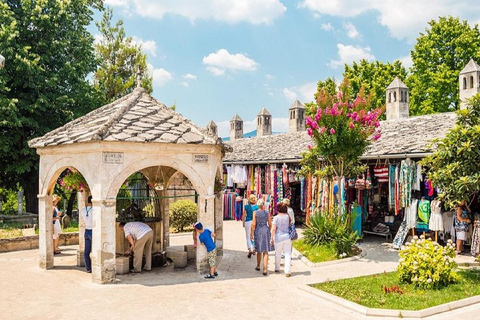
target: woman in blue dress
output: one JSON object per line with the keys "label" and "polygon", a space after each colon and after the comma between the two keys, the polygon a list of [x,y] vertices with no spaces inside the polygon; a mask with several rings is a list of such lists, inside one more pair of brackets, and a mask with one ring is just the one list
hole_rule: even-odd
{"label": "woman in blue dress", "polygon": [[258,210],[258,206],[256,205],[257,199],[255,195],[251,194],[248,198],[248,202],[249,202],[244,208],[243,212],[242,219],[246,234],[246,240],[248,252],[248,258],[250,258],[252,254],[255,254],[255,250],[253,244],[252,246],[251,237],[251,233],[252,227],[251,229],[253,218],[253,212],[257,210]]}
{"label": "woman in blue dress", "polygon": [[268,252],[273,251],[273,247],[270,242],[271,234],[270,230],[271,226],[271,218],[267,210],[265,210],[265,204],[263,199],[257,200],[258,210],[253,213],[253,220],[251,228],[251,240],[255,245],[255,250],[257,253],[257,265],[255,269],[258,271],[260,270],[260,264],[263,255],[263,274],[265,277],[268,273]]}

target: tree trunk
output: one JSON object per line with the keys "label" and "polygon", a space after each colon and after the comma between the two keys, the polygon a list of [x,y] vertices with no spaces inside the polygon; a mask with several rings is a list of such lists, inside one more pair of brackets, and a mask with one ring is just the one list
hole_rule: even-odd
{"label": "tree trunk", "polygon": [[27,214],[28,213],[32,213],[37,214],[39,213],[38,206],[38,199],[37,194],[38,196],[39,183],[37,178],[33,183],[23,186],[24,190],[24,194],[26,203],[25,205]]}
{"label": "tree trunk", "polygon": [[77,195],[77,190],[73,190],[70,195],[67,206],[66,213],[69,217],[72,217],[73,206]]}

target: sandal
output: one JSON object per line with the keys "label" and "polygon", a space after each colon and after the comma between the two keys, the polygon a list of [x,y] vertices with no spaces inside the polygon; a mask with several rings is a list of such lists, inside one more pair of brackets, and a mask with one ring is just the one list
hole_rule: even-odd
{"label": "sandal", "polygon": [[216,277],[218,276],[218,272],[215,271],[214,274],[215,278]]}
{"label": "sandal", "polygon": [[251,258],[252,252],[249,251],[247,257],[250,258]]}
{"label": "sandal", "polygon": [[133,269],[129,271],[131,272],[129,273],[140,273],[142,272],[134,269]]}
{"label": "sandal", "polygon": [[213,279],[216,277],[213,275],[209,274],[204,277],[207,279]]}
{"label": "sandal", "polygon": [[262,272],[263,276],[267,276],[267,272],[263,272],[263,274]]}
{"label": "sandal", "polygon": [[255,267],[255,270],[260,271],[260,267],[256,266],[258,267]]}

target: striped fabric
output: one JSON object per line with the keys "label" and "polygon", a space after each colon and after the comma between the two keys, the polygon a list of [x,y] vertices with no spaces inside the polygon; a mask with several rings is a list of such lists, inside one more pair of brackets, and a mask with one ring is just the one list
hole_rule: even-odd
{"label": "striped fabric", "polygon": [[150,231],[152,231],[152,230],[147,224],[140,222],[129,222],[124,225],[125,238],[129,235],[136,240],[140,239],[146,234]]}

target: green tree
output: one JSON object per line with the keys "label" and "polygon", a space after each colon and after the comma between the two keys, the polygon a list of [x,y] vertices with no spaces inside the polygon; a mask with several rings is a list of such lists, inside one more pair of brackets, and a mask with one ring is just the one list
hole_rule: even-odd
{"label": "green tree", "polygon": [[397,76],[404,81],[407,77],[407,71],[399,60],[398,60],[393,63],[383,63],[377,60],[377,61],[370,62],[363,58],[359,63],[355,62],[350,66],[346,64],[343,75],[344,77],[349,79],[351,86],[351,92],[353,100],[363,87],[366,95],[371,95],[371,106],[374,108],[382,108],[386,103],[386,98],[385,89],[393,80]]}
{"label": "green tree", "polygon": [[450,16],[441,18],[429,22],[430,27],[426,29],[425,33],[421,33],[411,53],[413,64],[410,77],[406,83],[410,90],[410,113],[416,115],[450,111],[459,109],[458,75],[472,57],[478,61],[480,57],[480,32],[477,25],[471,26],[466,20],[462,21]]}
{"label": "green tree", "polygon": [[346,78],[334,95],[325,90],[318,90],[316,107],[307,109],[306,125],[308,134],[312,137],[314,143],[304,155],[302,161],[302,172],[307,173],[315,173],[328,179],[345,176],[354,176],[365,169],[360,164],[360,158],[371,141],[369,137],[373,135],[374,140],[380,138],[379,120],[382,110],[371,106],[369,97],[365,95],[362,88],[354,100],[350,100],[351,87],[349,82]]}
{"label": "green tree", "polygon": [[433,154],[423,159],[421,164],[429,168],[428,174],[428,178],[432,180],[433,184],[442,190],[440,196],[448,207],[452,208],[462,200],[467,200],[474,194],[479,192],[480,188],[480,95],[477,95],[470,99],[470,106],[466,109],[457,111],[458,118],[455,126],[443,139],[434,141],[434,145],[437,149]]}
{"label": "green tree", "polygon": [[94,76],[95,87],[104,92],[106,101],[111,102],[133,91],[137,85],[137,74],[139,70],[142,80],[142,86],[148,93],[152,93],[152,78],[149,74],[147,66],[147,56],[141,51],[141,46],[133,43],[132,38],[126,36],[122,20],[118,20],[114,26],[112,24],[113,13],[111,9],[107,9],[104,13],[102,20],[96,24],[101,34],[101,40],[95,46],[95,52],[97,57],[101,63]]}
{"label": "green tree", "polygon": [[6,59],[5,66],[0,73],[0,187],[16,190],[18,184],[24,189],[26,200],[26,211],[38,213],[38,157],[33,149],[28,148],[27,141],[42,135],[91,110],[98,105],[99,97],[94,88],[86,79],[88,74],[95,71],[97,63],[94,55],[93,44],[94,38],[86,29],[93,19],[93,8],[102,10],[103,2],[99,0],[62,0],[52,1],[11,0],[0,2],[0,51]]}

